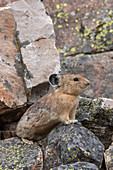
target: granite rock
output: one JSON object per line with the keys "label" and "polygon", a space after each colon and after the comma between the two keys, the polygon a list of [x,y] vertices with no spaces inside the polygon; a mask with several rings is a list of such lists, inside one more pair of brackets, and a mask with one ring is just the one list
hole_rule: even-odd
{"label": "granite rock", "polygon": [[56,45],[59,50],[61,56],[65,56],[74,55],[80,53],[94,53],[113,50],[113,8],[112,1],[110,0],[104,1],[106,0],[99,0],[101,1],[95,0],[84,0],[86,1],[80,0],[82,1],[76,0],[77,1],[69,0],[71,1],[65,0],[53,0],[55,1],[49,0],[43,0],[48,14],[50,15],[53,21],[55,30],[56,37]]}
{"label": "granite rock", "polygon": [[87,127],[89,129],[93,132],[95,133],[95,135],[99,137],[100,141],[104,144],[105,148],[109,148],[108,147],[111,143],[111,137],[113,134],[113,101],[112,99],[102,98],[91,99],[87,98],[80,98],[79,106],[77,110],[76,119],[81,122],[83,126]]}
{"label": "granite rock", "polygon": [[0,131],[6,123],[10,124],[15,121],[18,121],[29,106],[49,91],[49,87],[48,78],[51,74],[55,72],[59,72],[60,68],[59,55],[57,50],[55,46],[55,38],[53,26],[51,18],[46,14],[44,6],[42,1],[38,0],[33,0],[32,2],[29,0],[5,0],[0,2]]}
{"label": "granite rock", "polygon": [[16,138],[11,138],[1,141],[0,142],[0,169],[9,169],[7,170],[14,169],[23,169],[25,168],[30,170],[35,163],[35,159],[37,158],[37,165],[39,170],[41,170],[43,165],[43,161],[41,149],[40,148],[36,143],[32,144],[27,144],[23,142],[20,138],[14,137]]}
{"label": "granite rock", "polygon": [[67,170],[71,169],[76,170],[80,169],[83,170],[81,169],[85,170],[89,170],[87,169],[92,170],[98,170],[97,166],[95,164],[86,162],[77,162],[73,164],[62,165],[54,168],[51,168],[51,170]]}
{"label": "granite rock", "polygon": [[[14,41],[15,43],[15,38],[14,34],[15,28],[15,22],[13,14],[11,7],[11,5],[10,4],[5,7],[1,7],[0,10],[0,117],[1,115],[0,120],[1,126],[3,121],[7,122],[11,121],[7,119],[7,115],[11,120],[11,116],[13,120],[18,119],[18,116],[13,117],[13,114],[14,110],[18,108],[17,113],[17,115],[21,115],[19,112],[21,108],[21,112],[23,106],[24,108],[27,101],[27,98],[25,92],[24,83],[21,77],[19,76],[18,75],[15,68],[15,59],[17,54],[17,50]],[[4,113],[6,117],[4,119]]]}
{"label": "granite rock", "polygon": [[16,30],[18,34],[19,41],[21,46],[26,45],[37,40],[37,41],[41,39],[46,38],[46,39],[50,38],[54,39],[55,37],[52,20],[51,19],[47,14],[46,15],[45,9],[43,4],[44,3],[39,0],[31,0],[33,1],[27,0],[20,0],[13,3],[12,2],[12,7],[16,24]]}
{"label": "granite rock", "polygon": [[103,155],[104,151],[104,147],[103,145],[95,135],[89,130],[85,128],[80,124],[76,123],[77,124],[63,125],[59,126],[52,131],[45,140],[46,141],[46,145],[44,147],[44,154],[45,152],[44,159],[44,168],[47,169],[48,169],[59,166],[59,165],[64,164],[62,165],[71,164],[76,162],[83,161],[93,163],[99,167],[102,165]]}
{"label": "granite rock", "polygon": [[[36,101],[40,98],[39,97],[44,95],[44,89],[46,94],[47,90],[48,92],[49,82],[48,84],[49,76],[53,73],[57,73],[60,67],[59,66],[59,59],[58,52],[55,46],[55,41],[52,39],[41,39],[38,41],[36,41],[26,46],[26,48],[22,48],[21,51],[23,57],[23,61],[28,71],[27,70],[24,76],[24,77],[26,84],[27,89],[30,90],[31,88],[31,93],[29,93],[29,101],[33,102]],[[35,92],[33,92],[34,88],[38,89],[39,85],[42,86],[42,90],[35,90]],[[39,94],[40,92],[40,96]]]}
{"label": "granite rock", "polygon": [[[59,54],[55,46],[55,36],[52,21],[50,17],[46,14],[45,9],[43,3],[39,0],[34,0],[31,2],[30,0],[24,1],[20,0],[12,4],[12,7],[16,24],[16,35],[18,47],[20,48],[20,52],[22,57],[23,66],[25,85],[26,85],[27,95],[29,102],[33,103],[34,102],[45,94],[46,94],[49,88],[48,79],[49,75],[53,73],[58,73],[60,70]],[[42,86],[42,88],[39,87]]]}

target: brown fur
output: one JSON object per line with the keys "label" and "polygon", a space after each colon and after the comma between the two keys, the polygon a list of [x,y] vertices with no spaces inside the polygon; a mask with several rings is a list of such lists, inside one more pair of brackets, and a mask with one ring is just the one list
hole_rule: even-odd
{"label": "brown fur", "polygon": [[[52,129],[60,123],[63,122],[67,121],[67,123],[71,122],[71,121],[75,120],[75,115],[79,102],[79,95],[87,88],[89,84],[89,80],[79,75],[72,74],[68,74],[66,75],[62,75],[60,79],[59,87],[55,90],[48,94],[43,97],[29,108],[22,117],[18,124],[17,129],[17,135],[23,138],[38,140],[40,140],[44,138]],[[79,81],[74,81],[74,77],[79,79]]]}

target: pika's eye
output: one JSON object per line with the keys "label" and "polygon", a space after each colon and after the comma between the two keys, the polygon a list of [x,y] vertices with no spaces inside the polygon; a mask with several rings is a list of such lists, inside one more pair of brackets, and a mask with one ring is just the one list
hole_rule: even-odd
{"label": "pika's eye", "polygon": [[77,77],[72,80],[76,81],[79,81],[79,79]]}

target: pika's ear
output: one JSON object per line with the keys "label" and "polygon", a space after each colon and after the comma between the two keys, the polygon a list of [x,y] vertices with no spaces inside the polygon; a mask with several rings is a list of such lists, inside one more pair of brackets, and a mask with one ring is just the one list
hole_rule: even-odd
{"label": "pika's ear", "polygon": [[52,74],[51,76],[50,74],[49,81],[50,85],[54,87],[55,87],[59,86],[60,80],[60,75],[58,74]]}

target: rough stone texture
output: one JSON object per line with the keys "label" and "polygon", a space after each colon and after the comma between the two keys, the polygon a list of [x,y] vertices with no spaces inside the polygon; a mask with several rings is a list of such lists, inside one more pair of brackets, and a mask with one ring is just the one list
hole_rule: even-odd
{"label": "rough stone texture", "polygon": [[[13,11],[16,23],[16,29],[18,44],[19,47],[21,47],[21,51],[22,59],[24,67],[24,78],[26,85],[28,96],[29,101],[32,102],[36,101],[37,99],[41,97],[47,92],[49,88],[48,79],[49,75],[56,72],[59,72],[60,68],[59,55],[57,50],[55,46],[55,39],[53,26],[52,21],[49,16],[45,13],[45,9],[43,4],[40,0],[36,0],[30,1],[31,0],[24,1],[20,0],[12,4]],[[37,86],[40,86],[41,84],[43,87],[40,93]],[[39,93],[34,93],[33,91],[37,92],[37,89]]]}
{"label": "rough stone texture", "polygon": [[17,0],[1,0],[0,3],[0,7],[5,7],[5,5],[7,9],[7,5],[11,3],[9,2],[19,1]]}
{"label": "rough stone texture", "polygon": [[0,130],[5,128],[7,130],[4,126],[5,122],[9,124],[15,121],[19,120],[22,115],[30,105],[32,101],[32,103],[47,93],[49,89],[48,76],[54,72],[59,72],[60,68],[60,65],[58,52],[55,46],[55,38],[53,26],[52,21],[45,11],[43,3],[39,0],[32,0],[34,1],[26,0],[2,0],[0,3]]}
{"label": "rough stone texture", "polygon": [[[22,48],[21,53],[22,51],[23,61],[26,66],[28,71],[29,71],[29,75],[27,74],[24,76],[25,78],[27,88],[30,89],[33,87],[35,87],[40,84],[43,84],[44,82],[47,84],[49,77],[52,73],[57,73],[59,69],[59,66],[58,53],[55,46],[55,41],[52,39],[41,39],[38,41],[34,42],[29,45],[26,46],[26,48]],[[31,96],[29,95],[30,100],[33,101],[37,99],[39,95],[40,94],[36,94],[36,92],[35,91],[35,96],[37,95],[37,97],[32,97],[33,95],[32,91],[31,94]]]}
{"label": "rough stone texture", "polygon": [[73,170],[79,170],[77,169],[86,170],[98,170],[97,166],[91,163],[85,162],[78,162],[74,164],[63,165],[53,168],[50,169],[53,170],[70,170],[68,169]]}
{"label": "rough stone texture", "polygon": [[82,122],[83,126],[87,127],[89,129],[95,133],[107,149],[110,144],[112,139],[111,138],[112,134],[113,136],[113,100],[111,99],[101,98],[93,99],[85,98],[81,98],[79,104],[79,106],[77,112],[76,117],[78,120],[78,121]]}
{"label": "rough stone texture", "polygon": [[107,170],[112,170],[113,168],[113,142],[105,152],[104,155],[106,167]]}
{"label": "rough stone texture", "polygon": [[75,0],[77,1],[69,0],[71,1],[65,0],[61,0],[63,1],[57,0],[44,0],[44,3],[47,11],[50,16],[52,17],[54,25],[56,36],[56,44],[61,56],[65,56],[72,55],[80,53],[91,53],[107,51],[113,50],[113,8],[112,1],[110,0],[99,0],[101,1],[95,0],[80,0]]}
{"label": "rough stone texture", "polygon": [[85,128],[79,124],[72,124],[68,125],[62,125],[54,129],[48,136],[45,140],[46,140],[46,145],[44,149],[45,156],[44,157],[44,167],[45,169],[49,169],[60,165],[62,164],[66,165],[67,164],[71,164],[76,162],[83,161],[93,163],[99,167],[101,166],[103,158],[104,147],[103,145],[95,135],[89,130]]}
{"label": "rough stone texture", "polygon": [[62,71],[69,73],[73,73],[80,74],[89,79],[91,83],[90,82],[90,86],[84,94],[86,94],[83,96],[92,97],[98,97],[113,98],[113,75],[113,52],[105,52],[107,53],[103,53],[94,55],[93,54],[89,55],[84,55],[84,54],[73,57],[62,58],[61,61],[61,67]]}
{"label": "rough stone texture", "polygon": [[[5,123],[9,123],[9,122],[17,120],[23,113],[26,109],[26,107],[25,105],[27,101],[27,96],[26,98],[24,83],[22,79],[17,73],[16,69],[15,68],[15,59],[17,54],[17,50],[15,44],[15,33],[14,35],[15,27],[15,22],[11,7],[10,3],[8,6],[0,8],[0,127]],[[16,113],[15,111],[16,109]]]}
{"label": "rough stone texture", "polygon": [[22,45],[30,43],[43,38],[50,38],[54,39],[54,31],[52,21],[48,15],[46,14],[45,9],[43,3],[39,0],[20,0],[12,4],[12,8],[14,13],[14,17],[17,24],[16,32],[17,30],[19,34],[18,37]]}
{"label": "rough stone texture", "polygon": [[35,164],[35,160],[37,156],[37,165],[39,170],[41,170],[43,165],[43,161],[41,149],[39,147],[36,143],[30,145],[25,143],[19,138],[14,137],[16,138],[5,139],[7,140],[0,141],[0,169],[6,169],[10,170],[11,169],[15,169],[17,170],[25,168],[30,170],[31,169],[33,164]]}
{"label": "rough stone texture", "polygon": [[17,124],[19,122],[12,122],[14,123],[5,124],[5,125],[1,127],[0,132],[0,140],[6,139],[17,136],[16,134],[16,130]]}
{"label": "rough stone texture", "polygon": [[26,98],[25,91],[22,79],[17,74],[15,67],[15,58],[17,51],[16,47],[14,44],[14,39],[15,41],[14,34],[15,26],[14,15],[13,17],[11,6],[8,6],[8,9],[3,9],[6,7],[2,7],[0,11],[0,107],[1,105],[0,110],[1,110],[0,114],[2,114],[2,108],[4,111],[4,106],[6,107],[15,108],[15,107],[23,105],[27,101]]}

